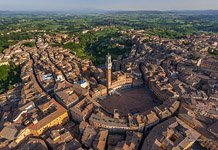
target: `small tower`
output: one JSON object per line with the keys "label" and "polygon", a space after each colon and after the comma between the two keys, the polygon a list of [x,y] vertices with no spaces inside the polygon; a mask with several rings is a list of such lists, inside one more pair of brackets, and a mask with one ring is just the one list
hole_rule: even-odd
{"label": "small tower", "polygon": [[105,63],[106,67],[106,75],[107,85],[107,89],[109,89],[111,85],[111,79],[112,71],[111,73],[112,64],[111,60],[111,56],[108,52],[108,55],[106,55],[106,65]]}

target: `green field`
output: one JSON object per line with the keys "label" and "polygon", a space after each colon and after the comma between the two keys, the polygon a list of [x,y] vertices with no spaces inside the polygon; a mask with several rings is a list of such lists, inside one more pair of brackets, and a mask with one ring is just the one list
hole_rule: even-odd
{"label": "green field", "polygon": [[20,75],[20,69],[19,67],[14,65],[15,64],[10,63],[10,65],[4,65],[0,66],[0,93],[4,92],[6,90],[13,88],[13,85],[16,83],[21,82]]}

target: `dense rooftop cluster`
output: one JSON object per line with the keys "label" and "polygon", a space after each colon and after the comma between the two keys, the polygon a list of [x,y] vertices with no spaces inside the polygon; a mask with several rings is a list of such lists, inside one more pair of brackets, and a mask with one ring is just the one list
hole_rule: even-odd
{"label": "dense rooftop cluster", "polygon": [[[109,53],[106,57],[106,64],[98,67],[93,64],[90,60],[78,58],[76,54],[72,54],[70,50],[59,47],[53,47],[49,45],[51,41],[59,42],[68,35],[61,35],[51,36],[49,35],[37,36],[33,39],[22,41],[5,50],[1,56],[0,65],[7,65],[10,60],[21,67],[21,83],[14,85],[14,88],[0,95],[1,112],[0,131],[0,148],[37,149],[94,149],[99,150],[110,149],[121,150],[119,149],[131,150],[186,149],[198,146],[213,150],[217,149],[218,137],[217,125],[218,113],[218,60],[216,56],[210,55],[210,52],[218,49],[218,36],[214,34],[209,35],[201,34],[177,40],[164,39],[154,36],[148,36],[144,30],[128,30],[121,33],[126,34],[131,38],[133,45],[131,51],[127,57],[122,56],[113,61]],[[158,104],[153,107],[139,112],[129,112],[126,116],[120,113],[118,108],[111,112],[104,106],[100,102],[113,95],[123,96],[121,90],[126,89],[138,89],[143,88],[149,91],[154,102]],[[34,42],[35,46],[31,48],[22,44],[26,42]],[[76,37],[72,42],[79,42]],[[90,31],[85,30],[83,35]],[[93,31],[100,29],[96,27]]]}

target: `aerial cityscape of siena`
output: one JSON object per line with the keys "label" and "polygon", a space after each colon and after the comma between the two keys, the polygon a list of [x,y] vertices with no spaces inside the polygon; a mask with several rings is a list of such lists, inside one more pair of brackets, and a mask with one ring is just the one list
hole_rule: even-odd
{"label": "aerial cityscape of siena", "polygon": [[22,0],[16,1],[12,0],[0,1],[0,149],[5,150],[218,150],[218,1],[210,0],[179,0],[175,1],[169,0],[162,1],[158,0],[151,1],[147,0],[134,1],[128,0],[71,0]]}

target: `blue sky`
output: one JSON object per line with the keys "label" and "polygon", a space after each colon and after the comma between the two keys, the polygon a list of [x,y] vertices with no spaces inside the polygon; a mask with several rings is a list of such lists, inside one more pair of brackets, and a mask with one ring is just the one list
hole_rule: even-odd
{"label": "blue sky", "polygon": [[73,10],[77,9],[77,10],[90,8],[88,9],[91,9],[112,10],[197,10],[214,9],[218,10],[218,0],[0,0],[0,10],[59,10]]}

